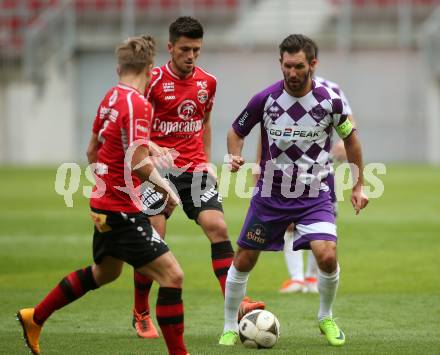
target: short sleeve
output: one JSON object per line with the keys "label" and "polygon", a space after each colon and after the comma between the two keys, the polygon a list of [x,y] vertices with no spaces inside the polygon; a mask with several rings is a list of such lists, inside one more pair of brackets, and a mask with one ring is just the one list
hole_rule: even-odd
{"label": "short sleeve", "polygon": [[102,119],[100,119],[100,113],[102,105],[99,105],[98,110],[95,117],[92,128],[92,132],[97,135],[99,132],[102,126],[102,123],[105,121]]}
{"label": "short sleeve", "polygon": [[264,98],[261,94],[257,94],[250,100],[246,107],[233,122],[232,126],[237,135],[244,137],[248,135],[254,126],[262,121],[264,105]]}
{"label": "short sleeve", "polygon": [[215,99],[216,91],[217,84],[215,80],[212,85],[211,94],[207,103],[205,107],[205,112],[207,113],[211,112],[214,104]]}
{"label": "short sleeve", "polygon": [[157,85],[160,81],[162,79],[163,73],[161,68],[157,67],[154,67],[152,71],[152,76],[148,86],[147,87],[144,94],[145,98],[154,106],[154,94],[155,96],[154,89],[159,85]]}
{"label": "short sleeve", "polygon": [[92,128],[92,132],[95,134],[99,134],[99,133],[104,127],[104,125],[110,112],[110,110],[106,104],[107,102],[108,104],[108,93],[101,102],[98,108],[93,124]]}
{"label": "short sleeve", "polygon": [[351,106],[350,107],[349,102],[346,95],[345,94],[342,89],[339,89],[339,94],[345,107],[345,108],[347,115],[352,115],[353,113]]}

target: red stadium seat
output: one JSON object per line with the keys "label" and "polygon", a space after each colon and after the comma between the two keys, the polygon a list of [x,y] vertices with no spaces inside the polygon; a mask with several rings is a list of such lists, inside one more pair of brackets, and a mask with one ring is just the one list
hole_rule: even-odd
{"label": "red stadium seat", "polygon": [[135,5],[137,9],[145,9],[150,7],[151,6],[152,6],[151,0],[136,0]]}
{"label": "red stadium seat", "polygon": [[19,7],[20,3],[19,1],[15,0],[0,0],[0,9],[4,9],[11,10]]}
{"label": "red stadium seat", "polygon": [[21,29],[24,23],[22,18],[17,16],[12,16],[6,19],[7,27],[9,27],[12,31],[17,32]]}
{"label": "red stadium seat", "polygon": [[238,0],[227,0],[225,1],[226,7],[229,7],[227,8],[232,9],[238,7]]}
{"label": "red stadium seat", "polygon": [[170,9],[179,6],[179,2],[175,0],[160,0],[160,6],[165,9]]}

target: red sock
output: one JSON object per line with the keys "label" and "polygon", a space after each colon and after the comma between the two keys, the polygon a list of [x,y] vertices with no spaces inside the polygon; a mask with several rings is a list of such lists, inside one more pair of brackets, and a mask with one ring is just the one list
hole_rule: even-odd
{"label": "red sock", "polygon": [[91,265],[89,267],[72,272],[64,278],[61,281],[35,308],[34,315],[34,321],[38,324],[42,325],[51,314],[55,311],[74,301],[82,296],[89,291],[98,288],[94,280]]}
{"label": "red sock", "polygon": [[229,240],[227,241],[211,244],[211,250],[212,266],[215,274],[219,281],[222,291],[224,297],[225,294],[225,284],[229,268],[233,261],[234,253],[232,246]]}
{"label": "red sock", "polygon": [[170,355],[186,355],[187,353],[183,338],[184,328],[184,313],[183,302],[181,297],[182,293],[182,289],[178,288],[160,287],[159,289],[156,310],[156,315],[158,323],[162,331]]}
{"label": "red sock", "polygon": [[150,290],[153,282],[150,278],[141,274],[134,270],[134,306],[137,313],[142,314],[145,312],[149,312],[149,303],[148,299]]}

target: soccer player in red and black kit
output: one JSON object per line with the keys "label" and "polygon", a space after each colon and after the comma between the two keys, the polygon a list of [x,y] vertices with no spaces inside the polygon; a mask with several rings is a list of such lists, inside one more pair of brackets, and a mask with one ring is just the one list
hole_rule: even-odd
{"label": "soccer player in red and black kit", "polygon": [[[179,154],[173,163],[181,170],[177,174],[169,173],[168,178],[178,192],[184,211],[188,217],[200,225],[211,244],[212,267],[224,294],[227,273],[233,259],[234,253],[228,235],[221,202],[221,197],[216,188],[216,178],[209,168],[211,148],[211,128],[210,117],[216,91],[217,79],[196,65],[196,61],[200,54],[203,35],[203,27],[196,19],[189,17],[179,17],[169,26],[169,37],[168,50],[170,54],[170,60],[165,66],[153,68],[151,81],[145,95],[155,108],[152,124],[151,140],[161,147],[175,149]],[[135,295],[133,325],[136,329],[138,336],[146,338],[156,338],[158,334],[149,316],[148,294],[153,281],[135,271],[134,279]],[[163,211],[158,213],[149,213],[152,224],[161,236],[165,236],[167,212]],[[161,195],[149,188],[142,197],[147,211],[157,210],[162,201],[157,202]],[[245,313],[251,310],[264,307],[264,303],[252,301],[246,297],[241,304],[241,312]]]}
{"label": "soccer player in red and black kit", "polygon": [[27,344],[33,354],[40,354],[39,337],[43,324],[52,313],[81,297],[86,293],[112,281],[119,277],[125,261],[139,273],[157,281],[160,285],[156,308],[157,321],[161,328],[170,355],[188,355],[183,338],[183,315],[182,290],[183,272],[167,246],[151,226],[147,216],[141,212],[138,188],[142,181],[150,181],[167,199],[167,209],[174,207],[179,200],[167,183],[160,176],[148,158],[149,152],[148,146],[153,109],[143,95],[151,77],[155,49],[153,37],[143,36],[128,39],[119,46],[116,51],[120,81],[118,85],[109,90],[100,105],[93,126],[93,132],[87,153],[90,162],[95,164],[96,183],[90,202],[92,219],[95,225],[93,240],[93,250],[94,264],[69,274],[34,308],[21,309],[16,315],[22,326]]}

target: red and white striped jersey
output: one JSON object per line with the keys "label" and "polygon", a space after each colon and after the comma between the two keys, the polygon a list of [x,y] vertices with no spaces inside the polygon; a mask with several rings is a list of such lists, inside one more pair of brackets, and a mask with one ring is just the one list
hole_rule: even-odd
{"label": "red and white striped jersey", "polygon": [[[132,213],[140,211],[127,193],[117,188],[130,186],[130,183],[126,184],[124,177],[124,169],[130,169],[129,164],[125,165],[124,160],[127,149],[135,142],[145,145],[148,143],[153,112],[151,104],[146,100],[144,96],[135,89],[126,85],[120,84],[109,90],[100,104],[93,125],[93,133],[97,134],[100,143],[97,154],[97,162],[100,166],[95,172],[99,178],[105,182],[105,194],[99,198],[92,196],[90,203],[92,207],[99,209]],[[130,172],[127,176],[131,176],[133,186],[137,187],[140,183],[139,178]],[[95,184],[94,191],[98,188]]]}
{"label": "red and white striped jersey", "polygon": [[160,146],[176,149],[179,155],[175,161],[176,167],[182,167],[191,162],[191,166],[185,171],[192,172],[200,164],[206,163],[206,157],[203,144],[204,120],[205,114],[211,111],[214,101],[217,82],[216,78],[199,67],[195,67],[193,73],[190,77],[183,79],[174,74],[169,63],[161,67],[154,68],[152,72],[152,78],[146,92],[146,98],[153,104],[154,110],[151,133],[151,140]]}

